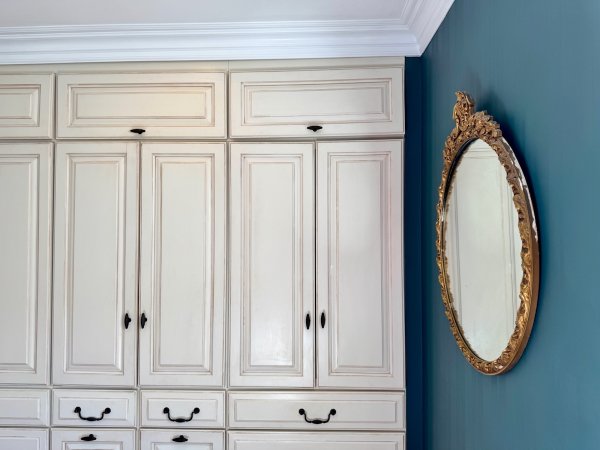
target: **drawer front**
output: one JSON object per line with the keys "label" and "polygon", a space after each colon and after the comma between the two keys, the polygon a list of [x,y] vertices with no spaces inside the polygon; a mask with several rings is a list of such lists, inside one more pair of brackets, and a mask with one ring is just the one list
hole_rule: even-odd
{"label": "drawer front", "polygon": [[225,439],[224,432],[187,431],[181,432],[174,431],[148,430],[141,430],[141,450],[181,450],[183,447],[186,450],[223,450],[225,447]]}
{"label": "drawer front", "polygon": [[229,432],[228,437],[228,450],[235,450],[354,450],[405,450],[404,435],[400,433],[290,433],[273,432],[257,433]]}
{"label": "drawer front", "polygon": [[49,391],[45,390],[4,390],[0,392],[0,425],[3,426],[48,426],[50,421],[50,404],[49,400],[50,396]]}
{"label": "drawer front", "polygon": [[53,395],[52,425],[57,426],[109,427],[136,427],[136,391],[87,391],[79,390],[75,391],[61,390],[54,390]]}
{"label": "drawer front", "polygon": [[225,396],[224,392],[174,392],[142,391],[141,396],[141,427],[175,427],[198,428],[223,428],[225,421],[224,412]]}
{"label": "drawer front", "polygon": [[48,431],[46,430],[9,429],[0,429],[0,450],[48,450]]}
{"label": "drawer front", "polygon": [[[63,74],[58,76],[57,136],[63,138],[103,138],[107,137],[154,138],[225,138],[225,73],[150,73],[124,74],[108,73],[104,74]],[[135,129],[146,130],[141,135],[131,131]]]}
{"label": "drawer front", "polygon": [[[231,98],[230,117],[232,137],[278,136],[285,137],[346,136],[404,134],[403,67],[389,68],[348,69],[305,71],[241,72],[231,74]],[[314,125],[323,127],[316,132],[308,128]]]}
{"label": "drawer front", "polygon": [[59,430],[53,429],[51,433],[51,446],[52,450],[130,450],[135,450],[135,430],[104,430],[90,429],[68,430]]}
{"label": "drawer front", "polygon": [[0,75],[0,138],[53,138],[53,106],[54,74],[13,74],[11,75]]}
{"label": "drawer front", "polygon": [[233,392],[229,394],[229,424],[230,428],[320,430],[324,429],[339,430],[388,430],[401,431],[405,429],[405,401],[403,393],[387,393],[383,394],[322,392],[309,393],[279,392],[267,393]]}

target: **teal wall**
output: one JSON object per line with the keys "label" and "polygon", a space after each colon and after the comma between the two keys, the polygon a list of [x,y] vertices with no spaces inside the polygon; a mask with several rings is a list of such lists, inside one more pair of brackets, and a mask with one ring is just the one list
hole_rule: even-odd
{"label": "teal wall", "polygon": [[[407,90],[416,85],[422,96],[422,107],[406,111],[421,118],[422,136],[422,259],[424,448],[430,450],[587,450],[600,449],[600,32],[600,0],[457,0],[422,58],[406,63],[422,71],[420,80],[409,80]],[[534,196],[541,235],[541,281],[538,311],[530,342],[519,364],[505,376],[483,377],[468,366],[456,346],[443,311],[435,261],[435,207],[442,163],[441,154],[445,138],[453,127],[451,114],[457,90],[467,90],[479,105],[495,117],[526,170]],[[419,364],[418,358],[407,363]]]}

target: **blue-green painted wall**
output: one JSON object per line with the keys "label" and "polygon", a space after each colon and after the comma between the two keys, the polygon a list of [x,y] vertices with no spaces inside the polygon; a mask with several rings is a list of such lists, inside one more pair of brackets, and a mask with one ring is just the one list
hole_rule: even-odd
{"label": "blue-green painted wall", "polygon": [[[413,112],[422,118],[422,252],[424,449],[437,450],[600,450],[600,0],[457,0],[419,63],[422,71],[422,110],[407,110],[409,118]],[[478,103],[478,109],[485,109],[496,118],[527,171],[535,199],[541,236],[541,285],[537,317],[528,348],[519,364],[505,376],[483,377],[468,366],[456,346],[443,313],[435,263],[435,213],[444,139],[453,127],[451,115],[456,90],[467,90]]]}

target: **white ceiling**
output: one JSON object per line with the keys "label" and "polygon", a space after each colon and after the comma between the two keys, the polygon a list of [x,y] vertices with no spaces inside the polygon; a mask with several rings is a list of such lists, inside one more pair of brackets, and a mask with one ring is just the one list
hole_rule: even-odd
{"label": "white ceiling", "polygon": [[125,60],[290,58],[352,56],[409,56],[420,55],[441,23],[454,0],[131,0],[3,0],[0,9],[0,64],[25,63]]}

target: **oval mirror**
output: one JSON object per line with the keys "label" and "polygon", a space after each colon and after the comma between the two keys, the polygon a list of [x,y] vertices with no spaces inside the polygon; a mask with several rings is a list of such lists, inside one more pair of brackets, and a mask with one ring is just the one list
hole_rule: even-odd
{"label": "oval mirror", "polygon": [[444,305],[454,335],[467,360],[480,372],[491,375],[503,373],[513,367],[523,352],[530,334],[535,314],[539,279],[538,254],[538,239],[530,195],[521,169],[511,148],[503,138],[498,124],[484,112],[474,113],[474,104],[468,94],[457,93],[458,100],[454,110],[455,128],[446,143],[438,212],[438,260]]}

